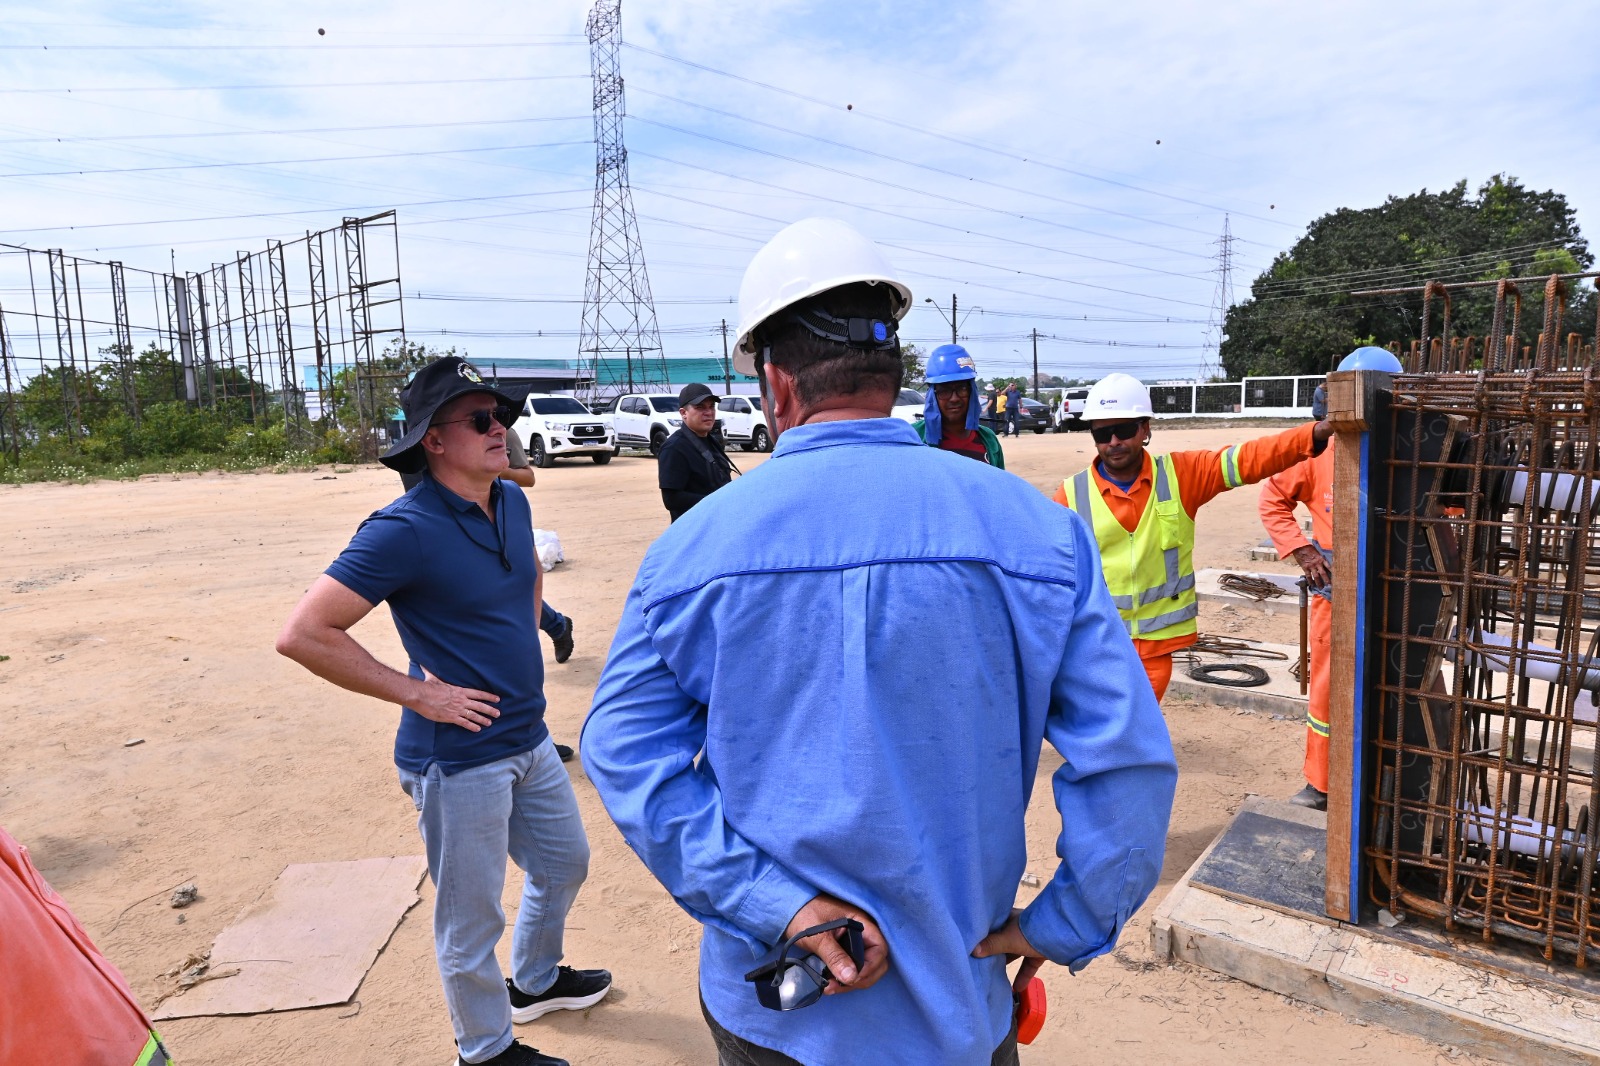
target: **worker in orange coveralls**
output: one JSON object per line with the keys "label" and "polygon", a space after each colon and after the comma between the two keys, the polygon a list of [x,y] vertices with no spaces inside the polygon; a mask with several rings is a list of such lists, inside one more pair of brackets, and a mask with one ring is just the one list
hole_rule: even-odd
{"label": "worker in orange coveralls", "polygon": [[1198,607],[1193,560],[1195,520],[1198,509],[1222,492],[1262,480],[1318,453],[1332,432],[1323,420],[1214,451],[1188,451],[1149,455],[1153,411],[1147,387],[1128,374],[1114,373],[1097,382],[1086,397],[1084,418],[1089,422],[1098,460],[1062,483],[1052,499],[1075,510],[1094,532],[1107,584],[1157,697],[1163,698],[1171,678],[1174,652],[1196,643]]}
{"label": "worker in orange coveralls", "polygon": [[[1328,778],[1332,574],[1334,447],[1332,441],[1320,454],[1270,478],[1262,487],[1259,503],[1260,519],[1281,559],[1293,558],[1303,571],[1311,593],[1309,627],[1309,671],[1306,750],[1303,771],[1308,784],[1290,801],[1317,810],[1326,810]],[[1401,366],[1393,354],[1382,348],[1362,347],[1342,360],[1339,370],[1373,370],[1399,374]],[[1295,504],[1305,504],[1312,517],[1312,537],[1308,540],[1295,519]],[[1324,388],[1319,386],[1313,405],[1313,418],[1326,418]]]}

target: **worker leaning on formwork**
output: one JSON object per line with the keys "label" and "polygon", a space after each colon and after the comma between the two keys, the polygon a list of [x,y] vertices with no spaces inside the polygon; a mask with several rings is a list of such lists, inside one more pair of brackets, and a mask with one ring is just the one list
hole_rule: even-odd
{"label": "worker leaning on formwork", "polygon": [[925,442],[937,448],[984,462],[1004,470],[1003,450],[995,433],[980,423],[980,404],[974,360],[963,346],[952,344],[938,346],[929,356],[925,377],[929,387],[926,396],[924,417],[912,426]]}
{"label": "worker leaning on formwork", "polygon": [[[1303,771],[1307,784],[1290,802],[1324,811],[1327,805],[1329,730],[1329,674],[1331,654],[1332,580],[1334,441],[1319,454],[1269,478],[1262,487],[1258,508],[1263,524],[1280,558],[1292,558],[1302,568],[1311,593],[1309,627],[1309,669],[1306,750]],[[1397,358],[1384,348],[1362,347],[1352,352],[1339,365],[1338,370],[1376,370],[1397,374],[1402,370]],[[1308,540],[1295,519],[1295,504],[1305,504],[1312,517],[1312,536]],[[1325,390],[1320,385],[1313,401],[1313,416],[1320,420],[1326,417]]]}
{"label": "worker leaning on formwork", "polygon": [[1074,509],[1095,532],[1107,584],[1159,701],[1171,679],[1173,653],[1196,642],[1198,610],[1193,561],[1195,519],[1199,508],[1224,491],[1262,480],[1320,452],[1332,431],[1327,421],[1320,421],[1215,451],[1188,451],[1149,456],[1151,402],[1145,385],[1129,375],[1114,372],[1095,384],[1084,403],[1099,460],[1062,482],[1053,499]]}

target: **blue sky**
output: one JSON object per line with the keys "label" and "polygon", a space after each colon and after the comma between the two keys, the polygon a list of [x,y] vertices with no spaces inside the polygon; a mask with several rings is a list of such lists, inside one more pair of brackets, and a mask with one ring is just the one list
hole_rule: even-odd
{"label": "blue sky", "polygon": [[[745,261],[782,223],[817,213],[843,217],[884,243],[918,295],[975,309],[961,329],[986,374],[1022,371],[1037,327],[1042,368],[1075,377],[1124,368],[1147,378],[1188,376],[1205,360],[1218,238],[1227,212],[1236,241],[1236,292],[1322,212],[1503,171],[1570,196],[1585,224],[1597,214],[1600,7],[1576,3],[1541,4],[1535,19],[1489,3],[1199,4],[1006,2],[952,4],[665,1],[624,4],[631,168],[643,240],[668,354],[716,355]],[[474,357],[572,354],[580,311],[593,173],[583,2],[348,4],[107,4],[11,0],[0,64],[0,240],[189,271],[354,215],[400,203],[406,321],[415,339],[462,346]],[[940,315],[921,304],[904,332],[925,345],[949,337]]]}

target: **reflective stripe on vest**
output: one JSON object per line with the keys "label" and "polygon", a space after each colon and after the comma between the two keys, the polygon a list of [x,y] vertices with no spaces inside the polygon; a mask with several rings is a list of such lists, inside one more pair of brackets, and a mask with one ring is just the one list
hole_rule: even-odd
{"label": "reflective stripe on vest", "polygon": [[1153,457],[1152,498],[1131,535],[1111,512],[1088,470],[1081,471],[1063,484],[1070,506],[1093,530],[1100,548],[1108,589],[1130,636],[1146,639],[1163,639],[1195,632],[1198,613],[1192,557],[1194,524],[1183,508],[1168,456]]}

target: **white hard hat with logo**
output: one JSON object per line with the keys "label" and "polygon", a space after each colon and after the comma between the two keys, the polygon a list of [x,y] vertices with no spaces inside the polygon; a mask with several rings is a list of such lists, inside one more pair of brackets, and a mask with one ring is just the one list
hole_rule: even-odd
{"label": "white hard hat with logo", "polygon": [[1148,389],[1138,379],[1123,373],[1113,373],[1099,380],[1090,390],[1085,400],[1083,416],[1086,420],[1145,418],[1154,416]]}
{"label": "white hard hat with logo", "polygon": [[912,304],[912,291],[899,279],[878,246],[847,224],[830,218],[808,218],[785,227],[755,254],[745,272],[739,292],[739,325],[732,365],[740,374],[755,375],[756,348],[750,337],[754,330],[771,316],[811,296],[851,283],[887,284],[897,292],[893,318],[900,320]]}

